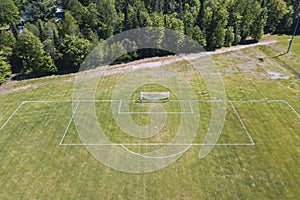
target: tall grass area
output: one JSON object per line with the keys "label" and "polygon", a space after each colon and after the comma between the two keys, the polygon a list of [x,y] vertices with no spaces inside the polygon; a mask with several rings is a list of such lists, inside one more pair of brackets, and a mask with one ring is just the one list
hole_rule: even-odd
{"label": "tall grass area", "polygon": [[[198,157],[201,146],[193,146],[174,163],[163,169],[152,173],[134,174],[117,171],[106,166],[94,158],[84,146],[58,146],[72,114],[72,102],[58,103],[25,103],[0,132],[0,199],[297,199],[300,195],[300,151],[299,147],[300,117],[284,102],[269,103],[237,102],[233,104],[255,142],[255,146],[217,146],[203,160]],[[285,54],[290,36],[266,36],[278,39],[278,43],[230,52],[212,57],[223,75],[226,93],[229,100],[243,101],[248,100],[282,100],[286,101],[300,114],[300,82],[295,75],[300,74],[300,37],[296,36],[290,54]],[[71,74],[16,82],[8,82],[0,87],[0,127],[23,101],[38,100],[72,100],[73,87],[77,74]],[[218,143],[250,143],[245,131],[233,109],[228,104],[226,121]],[[115,142],[141,142],[141,140],[128,137],[117,127],[109,110],[111,105],[97,104],[97,115],[107,131],[110,139]],[[199,131],[193,143],[202,143],[210,123],[210,102],[199,103],[200,117]],[[191,73],[187,68],[179,72],[188,77],[199,99],[209,99],[209,94],[202,79]],[[107,76],[101,80],[102,88],[96,93],[97,99],[109,99],[114,85],[122,75]],[[178,115],[168,116],[169,121],[162,136],[157,135],[146,142],[167,142],[172,138],[173,130],[177,129]],[[70,124],[64,143],[80,143],[74,124]],[[167,110],[178,110],[178,104],[165,104]],[[178,62],[169,66],[179,70],[186,62]],[[134,120],[140,123],[149,119],[133,116]],[[144,109],[132,104],[132,110]]]}

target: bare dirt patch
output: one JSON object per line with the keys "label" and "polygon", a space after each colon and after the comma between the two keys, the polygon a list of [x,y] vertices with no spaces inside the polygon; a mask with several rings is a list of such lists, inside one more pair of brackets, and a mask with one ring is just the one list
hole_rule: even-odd
{"label": "bare dirt patch", "polygon": [[275,71],[267,71],[267,72],[266,74],[262,74],[263,76],[267,76],[269,79],[276,80],[280,79],[285,80],[287,80],[291,78],[288,76],[286,76],[279,72]]}

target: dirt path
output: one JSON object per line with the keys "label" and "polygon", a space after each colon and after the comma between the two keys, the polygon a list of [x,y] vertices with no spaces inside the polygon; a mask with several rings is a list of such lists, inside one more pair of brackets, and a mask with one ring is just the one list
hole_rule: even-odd
{"label": "dirt path", "polygon": [[252,44],[246,45],[239,45],[231,47],[219,49],[215,51],[207,52],[203,52],[195,54],[188,55],[187,57],[191,59],[196,59],[200,57],[215,55],[221,54],[229,52],[236,51],[248,48],[252,48],[258,46],[263,46],[279,42],[278,40],[267,40],[269,41],[265,41]]}
{"label": "dirt path", "polygon": [[252,48],[258,46],[263,46],[271,44],[276,43],[279,41],[277,40],[266,40],[268,41],[264,41],[253,44],[245,45],[241,45],[225,48],[219,49],[215,51],[204,52],[192,54],[184,55],[180,55],[170,56],[159,58],[160,57],[149,58],[133,62],[126,64],[117,65],[109,67],[109,69],[105,74],[106,76],[124,73],[127,71],[138,68],[152,68],[159,67],[163,65],[166,65],[180,61],[187,60],[193,60],[201,57],[210,56],[221,54],[234,51],[237,51],[248,48]]}
{"label": "dirt path", "polygon": [[[216,55],[234,51],[236,51],[248,48],[252,48],[258,46],[262,46],[271,44],[279,42],[276,40],[268,40],[262,41],[254,44],[246,45],[241,45],[225,48],[219,49],[215,51],[198,53],[185,55],[179,55],[162,57],[158,57],[148,58],[128,63],[111,66],[108,67],[108,70],[106,70],[104,76],[108,76],[125,73],[130,70],[138,68],[152,68],[159,67],[163,65],[166,65],[185,60],[191,60],[196,59],[202,57]],[[0,86],[0,94],[14,93],[15,92],[39,87],[39,85],[29,85],[25,86],[15,87],[18,81],[8,81]],[[102,74],[104,70],[98,70],[102,68],[98,68],[91,71],[93,71],[88,78],[96,77]],[[29,81],[28,79],[23,81]]]}

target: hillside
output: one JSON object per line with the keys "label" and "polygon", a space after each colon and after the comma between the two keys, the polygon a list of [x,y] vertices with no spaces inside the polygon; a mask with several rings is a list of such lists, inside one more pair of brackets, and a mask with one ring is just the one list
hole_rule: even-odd
{"label": "hillside", "polygon": [[[0,199],[159,199],[295,199],[299,197],[300,156],[299,147],[300,109],[299,101],[300,95],[300,81],[297,77],[300,73],[300,36],[296,37],[290,53],[285,54],[290,36],[269,35],[263,38],[260,44],[249,46],[238,46],[231,49],[223,48],[214,53],[186,56],[194,56],[199,63],[211,58],[222,76],[226,93],[226,115],[223,129],[216,144],[208,155],[200,160],[198,152],[207,147],[202,143],[212,120],[211,115],[213,102],[209,101],[211,96],[203,77],[196,75],[189,64],[178,56],[157,57],[125,64],[110,66],[104,75],[99,79],[102,69],[98,68],[91,71],[19,81],[9,81],[0,86]],[[197,99],[190,103],[191,112],[199,110],[199,126],[195,137],[184,154],[169,166],[157,171],[145,173],[130,173],[112,168],[98,160],[91,151],[92,147],[84,146],[84,139],[79,135],[80,126],[72,120],[75,105],[80,109],[74,100],[76,77],[85,73],[90,79],[99,82],[94,92],[88,86],[79,92],[86,93],[93,92],[96,100],[108,100],[95,103],[97,119],[111,142],[121,149],[121,143],[129,151],[141,154],[160,149],[160,145],[155,144],[169,143],[178,129],[182,119],[175,113],[182,112],[176,103],[177,99],[172,92],[171,102],[162,104],[166,111],[166,120],[160,133],[148,138],[138,138],[126,134],[114,120],[116,116],[112,113],[114,89],[126,74],[144,67],[152,72],[155,77],[161,69],[175,70],[189,81]],[[142,127],[152,123],[146,111],[146,116],[131,112],[132,120]],[[131,111],[147,110],[156,111],[158,104],[129,104]],[[96,146],[107,159],[117,162],[117,155],[110,156],[107,146]],[[165,86],[146,84],[135,90],[166,90]],[[144,77],[137,73],[135,82]],[[119,110],[126,109],[120,101]],[[120,163],[126,168],[130,163]],[[93,127],[87,122],[85,128]],[[129,146],[133,143],[140,144],[135,146]],[[153,144],[144,146],[139,143]],[[130,97],[137,98],[137,93]],[[81,111],[85,111],[83,106]],[[192,126],[192,122],[187,123]]]}

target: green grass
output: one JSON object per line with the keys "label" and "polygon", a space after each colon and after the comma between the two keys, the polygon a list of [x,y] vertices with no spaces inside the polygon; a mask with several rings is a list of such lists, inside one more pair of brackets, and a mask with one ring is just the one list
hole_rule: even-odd
{"label": "green grass", "polygon": [[[209,155],[202,159],[198,157],[200,146],[193,146],[174,163],[163,169],[152,173],[134,174],[117,171],[104,165],[97,160],[82,146],[61,147],[58,145],[66,128],[72,114],[72,103],[60,102],[62,103],[25,103],[0,132],[0,199],[297,199],[300,195],[300,152],[299,145],[300,119],[285,102],[263,103],[236,102],[234,105],[255,142],[255,146],[216,146]],[[224,81],[227,97],[231,100],[270,99],[287,100],[300,114],[300,81],[295,76],[300,73],[300,37],[296,37],[290,54],[285,54],[289,36],[273,36],[281,42],[265,46],[245,49],[214,56],[215,63],[224,76]],[[71,100],[75,74],[8,83],[0,88],[0,124],[4,123],[20,104],[22,101],[37,100]],[[145,139],[134,138],[123,132],[114,121],[110,103],[96,103],[97,117],[111,141],[116,143],[145,142],[169,142],[178,128],[180,115],[167,115],[167,121],[161,134]],[[251,143],[233,109],[228,103],[225,125],[218,143]],[[209,99],[209,94],[202,79],[190,71],[187,62],[179,62],[168,66],[179,71],[181,75],[188,77],[198,99]],[[203,102],[198,105],[200,116],[200,125],[194,143],[202,143],[211,121],[210,103]],[[101,88],[95,93],[98,99],[110,99],[113,87],[122,76],[115,75],[100,79]],[[72,122],[63,143],[81,143],[74,124]],[[149,123],[149,115],[132,114],[133,120],[142,126]],[[131,111],[149,110],[154,104],[129,104]],[[290,77],[288,80],[272,79],[268,76],[268,71],[274,71]],[[165,103],[161,105],[168,111],[180,110],[179,105],[175,103]],[[145,88],[140,88],[136,92],[154,89],[164,91],[163,87],[146,85]],[[131,147],[135,151],[145,152],[159,148]],[[172,100],[177,98],[171,95]],[[138,97],[133,95],[133,100]],[[263,56],[263,62],[259,60]]]}

